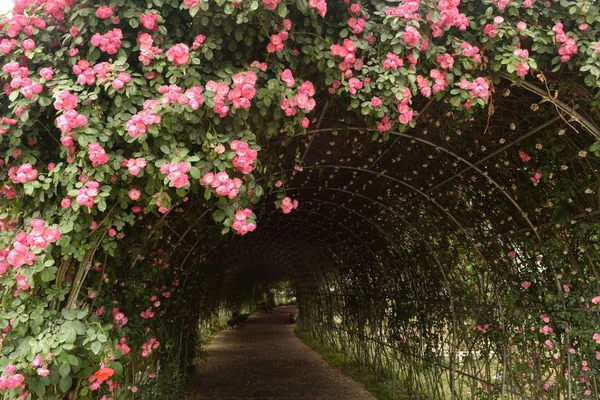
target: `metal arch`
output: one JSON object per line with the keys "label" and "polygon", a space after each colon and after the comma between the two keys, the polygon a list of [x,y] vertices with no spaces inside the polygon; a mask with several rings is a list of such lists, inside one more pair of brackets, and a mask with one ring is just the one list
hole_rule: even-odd
{"label": "metal arch", "polygon": [[[384,238],[388,243],[393,244],[393,241],[390,240],[388,236],[384,234],[384,231],[376,224],[366,217],[365,217],[353,210],[342,205],[335,203],[317,199],[312,200],[317,201],[321,203],[328,204],[347,210],[352,213],[357,215],[362,219],[370,224],[380,232],[382,238]],[[393,252],[396,253],[396,256],[401,256],[403,259],[404,257],[399,253],[395,251]],[[396,248],[393,245],[392,248]],[[293,190],[293,188],[289,190]]]}
{"label": "metal arch", "polygon": [[551,98],[550,94],[537,86],[525,80],[519,80],[504,72],[500,72],[499,76],[505,79],[521,86],[533,93],[534,93],[558,107],[571,116],[574,120],[578,122],[590,133],[598,139],[600,138],[600,129],[594,124],[578,112],[577,112],[575,108],[569,106],[561,100]]}
{"label": "metal arch", "polygon": [[[558,116],[557,116],[542,124],[529,131],[518,138],[503,146],[493,152],[473,163],[473,165],[478,165],[492,158],[501,152],[504,151],[518,143],[532,135],[562,119]],[[462,170],[454,174],[447,179],[425,190],[426,194],[438,188],[455,179],[460,175],[472,169],[471,167],[467,167]]]}
{"label": "metal arch", "polygon": [[[389,134],[417,141],[444,152],[449,155],[453,156],[457,160],[467,164],[470,168],[474,170],[486,180],[493,184],[515,207],[520,213],[527,223],[535,233],[535,227],[522,209],[518,204],[497,182],[482,171],[474,164],[468,161],[467,160],[442,146],[416,136],[398,132],[388,132]],[[347,131],[359,131],[357,130],[374,131],[368,128],[364,129],[352,127],[348,127]],[[318,130],[317,133],[332,131],[334,128],[325,128],[327,129]],[[365,171],[371,171],[363,168],[357,168],[358,170]],[[344,166],[338,166],[338,168],[342,168]]]}

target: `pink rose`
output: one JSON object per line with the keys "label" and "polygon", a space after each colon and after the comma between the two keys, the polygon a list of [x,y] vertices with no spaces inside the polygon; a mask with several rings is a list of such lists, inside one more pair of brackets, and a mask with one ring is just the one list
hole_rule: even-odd
{"label": "pink rose", "polygon": [[129,198],[134,201],[138,200],[139,199],[141,195],[141,191],[137,189],[131,189],[128,193]]}
{"label": "pink rose", "polygon": [[379,97],[374,96],[371,100],[370,102],[371,106],[376,107],[380,106],[382,103],[381,99],[377,98]]}
{"label": "pink rose", "polygon": [[295,79],[293,78],[291,70],[287,69],[284,70],[284,71],[280,73],[280,78],[281,76],[282,81],[284,81],[287,87],[292,87],[295,83]]}

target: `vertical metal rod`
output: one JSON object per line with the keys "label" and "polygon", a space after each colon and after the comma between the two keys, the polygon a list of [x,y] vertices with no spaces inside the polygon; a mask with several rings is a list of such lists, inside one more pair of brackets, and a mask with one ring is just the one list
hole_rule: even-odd
{"label": "vertical metal rod", "polygon": [[567,331],[566,336],[566,349],[567,359],[568,371],[567,375],[568,383],[568,400],[572,400],[572,385],[571,364],[571,358],[569,350],[570,346],[570,341],[569,334]]}
{"label": "vertical metal rod", "polygon": [[392,399],[396,398],[395,394],[396,390],[396,357],[397,357],[396,353],[396,349],[397,348],[393,347],[393,351],[392,368]]}

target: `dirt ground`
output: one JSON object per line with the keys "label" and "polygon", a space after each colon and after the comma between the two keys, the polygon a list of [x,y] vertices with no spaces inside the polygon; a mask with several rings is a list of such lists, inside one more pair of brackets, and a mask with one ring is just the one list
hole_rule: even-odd
{"label": "dirt ground", "polygon": [[266,314],[254,314],[243,324],[234,329],[220,332],[213,340],[207,349],[208,355],[206,368],[198,378],[193,400],[214,399],[301,399],[305,400],[322,399],[369,400],[376,399],[359,384],[326,363],[321,356],[302,343],[293,332],[294,325],[288,323],[289,314],[297,311],[297,306],[281,306]]}

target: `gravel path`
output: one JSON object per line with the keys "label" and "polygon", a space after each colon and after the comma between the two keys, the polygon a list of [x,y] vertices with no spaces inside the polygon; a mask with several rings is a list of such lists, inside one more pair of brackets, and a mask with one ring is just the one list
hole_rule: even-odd
{"label": "gravel path", "polygon": [[359,384],[326,363],[321,356],[302,343],[293,332],[294,325],[287,323],[290,313],[298,311],[296,306],[281,306],[266,314],[254,314],[242,325],[232,330],[223,331],[216,336],[208,347],[208,359],[206,369],[200,377],[193,400],[210,399],[311,399],[375,400],[376,399]]}

